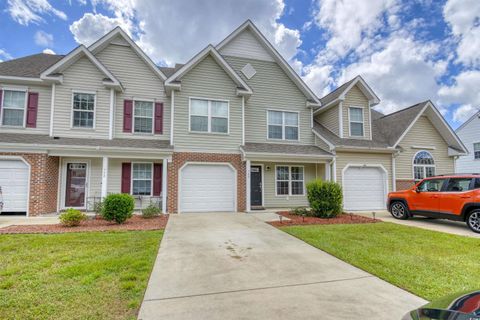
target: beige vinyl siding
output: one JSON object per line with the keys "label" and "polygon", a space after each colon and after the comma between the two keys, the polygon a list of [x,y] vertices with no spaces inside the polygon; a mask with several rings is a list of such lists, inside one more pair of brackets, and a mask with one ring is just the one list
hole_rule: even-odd
{"label": "beige vinyl siding", "polygon": [[[226,56],[225,58],[230,65],[237,71],[253,90],[253,94],[246,103],[245,108],[245,136],[246,142],[271,143],[287,143],[314,144],[314,138],[311,129],[311,110],[306,107],[306,98],[298,88],[275,62],[262,61],[258,60]],[[277,110],[299,112],[299,133],[300,141],[296,141],[267,140],[267,110],[272,109]],[[256,69],[256,74],[248,81],[240,70],[249,62]]]}
{"label": "beige vinyl siding", "polygon": [[219,51],[223,55],[241,57],[269,61],[275,61],[267,50],[266,50],[249,30],[245,30],[234,38],[234,39]]}
{"label": "beige vinyl siding", "polygon": [[318,122],[337,135],[340,136],[339,115],[339,106],[338,104],[325,111],[321,113],[315,117],[316,121]]}
{"label": "beige vinyl siding", "polygon": [[412,146],[428,147],[432,147],[436,149],[424,149],[431,153],[434,158],[436,169],[436,174],[454,173],[454,162],[453,157],[448,157],[448,145],[427,117],[421,116],[398,145],[404,150],[396,157],[396,179],[413,179],[413,158],[416,153],[423,149],[412,148]]}
{"label": "beige vinyl siding", "polygon": [[[324,172],[321,168],[324,164],[319,164],[317,169],[315,164],[287,163],[277,163],[263,162],[265,163],[258,162],[252,163],[251,166],[256,165],[263,164],[264,176],[263,193],[264,191],[264,207],[269,208],[290,208],[302,206],[308,206],[308,202],[306,194],[306,184],[311,181],[317,178],[322,179],[324,178]],[[277,196],[275,195],[276,191],[275,177],[276,165],[300,166],[304,166],[304,179],[305,193],[304,195],[284,196],[285,195]]]}
{"label": "beige vinyl siding", "polygon": [[387,170],[388,174],[388,191],[392,191],[392,156],[390,153],[386,154],[380,153],[370,153],[336,152],[336,164],[337,182],[342,184],[342,172],[345,167],[349,164],[362,165],[364,164],[369,165],[381,165]]}
{"label": "beige vinyl siding", "polygon": [[315,139],[315,145],[321,148],[326,151],[330,151],[330,148],[328,144],[324,142],[325,141],[321,139],[316,136],[314,137]]}
{"label": "beige vinyl siding", "polygon": [[[370,112],[368,100],[358,87],[354,86],[346,95],[343,104],[343,108],[342,112],[343,116],[343,128],[344,138],[350,137],[349,114],[349,107],[363,107],[364,129],[364,139],[371,139],[370,116]],[[362,138],[360,137],[354,137],[357,138]]]}
{"label": "beige vinyl siding", "polygon": [[[115,105],[114,136],[117,138],[132,138],[169,140],[170,128],[170,102],[166,98],[163,82],[152,70],[135,52],[130,46],[110,44],[95,56],[118,78],[124,87],[124,92],[116,92]],[[164,103],[163,134],[159,135],[137,134],[123,133],[123,107],[125,99],[134,100],[140,100],[145,99]],[[120,38],[114,40],[114,43],[127,43]]]}
{"label": "beige vinyl siding", "polygon": [[[51,102],[51,86],[46,86],[30,85],[26,86],[15,84],[11,84],[3,82],[0,85],[0,90],[12,88],[22,88],[22,89],[26,87],[29,92],[35,92],[39,94],[39,97],[37,115],[36,128],[27,128],[23,127],[19,128],[9,127],[4,127],[0,125],[0,132],[11,133],[28,133],[49,134]],[[26,115],[26,109],[25,111],[25,117]]]}
{"label": "beige vinyl siding", "polygon": [[[102,82],[105,77],[88,58],[82,57],[63,72],[63,84],[56,85],[55,100],[54,129],[54,136],[65,137],[92,138],[108,138],[109,124],[110,90],[105,88]],[[71,128],[72,118],[72,97],[73,91],[96,92],[96,99],[94,125],[94,129]]]}
{"label": "beige vinyl siding", "polygon": [[[239,152],[239,147],[242,142],[242,98],[236,96],[236,85],[233,81],[215,61],[212,57],[208,56],[196,66],[181,79],[182,86],[181,91],[175,92],[175,112],[174,143],[176,148],[180,150],[200,151],[209,152]],[[201,98],[213,100],[229,100],[229,134],[220,134],[189,132],[189,98]]]}

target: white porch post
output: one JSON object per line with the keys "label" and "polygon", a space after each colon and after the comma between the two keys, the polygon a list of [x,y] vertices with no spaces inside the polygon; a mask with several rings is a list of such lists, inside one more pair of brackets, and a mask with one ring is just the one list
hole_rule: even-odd
{"label": "white porch post", "polygon": [[162,170],[162,213],[165,214],[167,213],[167,191],[168,193],[167,186],[167,178],[168,180],[167,173],[167,168],[168,162],[166,158],[163,159]]}
{"label": "white porch post", "polygon": [[325,168],[325,179],[326,181],[330,181],[331,179],[331,166],[330,164],[332,163],[327,163],[327,162],[324,164]]}
{"label": "white porch post", "polygon": [[247,159],[246,164],[246,205],[246,211],[249,212],[251,211],[250,191],[250,179],[251,161]]}
{"label": "white porch post", "polygon": [[109,158],[107,157],[103,157],[102,166],[102,176],[101,193],[101,197],[104,198],[107,196],[108,184],[108,176]]}
{"label": "white porch post", "polygon": [[336,182],[337,182],[337,178],[336,165],[336,159],[333,159],[332,168],[333,181]]}

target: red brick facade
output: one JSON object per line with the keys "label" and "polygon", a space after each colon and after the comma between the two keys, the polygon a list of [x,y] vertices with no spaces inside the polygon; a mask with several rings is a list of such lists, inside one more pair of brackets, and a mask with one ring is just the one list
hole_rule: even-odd
{"label": "red brick facade", "polygon": [[408,189],[412,187],[415,183],[415,181],[411,179],[397,179],[396,182],[396,190],[399,191]]}
{"label": "red brick facade", "polygon": [[29,214],[31,216],[43,214],[53,213],[57,211],[57,202],[59,167],[59,157],[51,157],[46,154],[8,153],[0,153],[0,156],[13,156],[22,157],[30,166],[30,183]]}
{"label": "red brick facade", "polygon": [[241,159],[241,155],[231,154],[203,153],[189,153],[179,152],[172,155],[172,162],[168,164],[168,180],[167,209],[169,213],[177,213],[178,195],[178,184],[179,170],[186,162],[225,163],[231,164],[237,170],[237,211],[242,212],[246,210],[246,197],[245,193],[246,173],[246,164]]}

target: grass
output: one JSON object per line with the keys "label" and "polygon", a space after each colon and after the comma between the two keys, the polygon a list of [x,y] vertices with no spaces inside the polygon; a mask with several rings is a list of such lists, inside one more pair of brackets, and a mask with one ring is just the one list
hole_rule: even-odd
{"label": "grass", "polygon": [[134,319],[140,306],[163,232],[159,231],[130,231],[128,232],[97,232],[39,235],[0,235],[0,319]]}
{"label": "grass", "polygon": [[389,223],[367,224],[306,226],[283,227],[282,230],[300,239],[349,263],[428,300],[433,300],[458,292],[462,292],[480,289],[480,239],[459,236]]}

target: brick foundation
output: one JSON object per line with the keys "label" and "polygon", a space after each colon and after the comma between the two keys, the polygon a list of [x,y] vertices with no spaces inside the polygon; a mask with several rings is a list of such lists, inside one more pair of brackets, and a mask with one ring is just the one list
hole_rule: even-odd
{"label": "brick foundation", "polygon": [[415,181],[411,179],[397,179],[396,182],[396,190],[399,191],[409,189],[415,184]]}
{"label": "brick foundation", "polygon": [[178,203],[178,185],[179,169],[187,162],[229,163],[237,170],[237,211],[242,212],[246,210],[245,182],[246,176],[246,164],[241,159],[241,155],[231,154],[201,153],[189,153],[179,152],[172,155],[172,162],[168,164],[168,197],[167,204],[169,213],[176,213],[178,209],[177,207]]}
{"label": "brick foundation", "polygon": [[14,156],[21,157],[29,164],[31,168],[29,192],[30,192],[29,205],[29,215],[32,216],[43,214],[53,213],[57,211],[58,176],[59,174],[59,157],[52,157],[45,154],[10,153],[0,153],[0,156]]}

